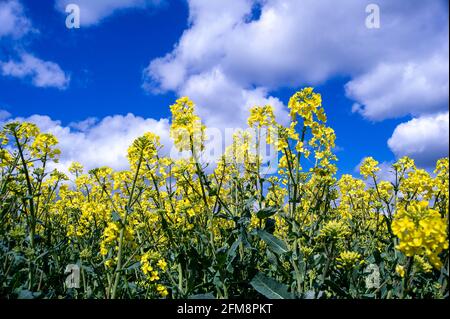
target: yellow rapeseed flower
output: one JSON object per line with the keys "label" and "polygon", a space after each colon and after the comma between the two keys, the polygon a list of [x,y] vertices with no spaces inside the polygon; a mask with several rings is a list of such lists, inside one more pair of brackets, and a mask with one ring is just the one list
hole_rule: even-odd
{"label": "yellow rapeseed flower", "polygon": [[402,252],[407,256],[411,257],[417,255],[426,257],[431,264],[437,268],[439,268],[443,265],[438,256],[441,251],[448,248],[447,225],[447,219],[442,217],[439,212],[433,209],[429,208],[427,200],[418,202],[412,202],[408,205],[403,205],[396,214],[392,226],[392,231],[400,240],[399,244],[396,248]]}
{"label": "yellow rapeseed flower", "polygon": [[359,260],[361,259],[361,255],[359,253],[351,251],[345,251],[340,253],[340,255],[335,259],[338,263],[337,267],[340,268],[346,269],[350,269],[362,263],[363,261]]}
{"label": "yellow rapeseed flower", "polygon": [[405,270],[404,266],[400,265],[397,265],[395,269],[397,274],[401,277],[403,278],[405,275]]}

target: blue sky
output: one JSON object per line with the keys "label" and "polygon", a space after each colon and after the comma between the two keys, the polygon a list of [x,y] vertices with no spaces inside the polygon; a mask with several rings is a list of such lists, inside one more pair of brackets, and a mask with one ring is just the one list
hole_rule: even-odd
{"label": "blue sky", "polygon": [[[58,137],[63,153],[61,166],[78,159],[89,167],[104,165],[122,168],[126,165],[125,150],[134,138],[149,130],[156,131],[168,144],[169,106],[179,96],[188,95],[197,103],[200,114],[207,125],[221,128],[242,126],[250,105],[268,103],[274,105],[278,118],[285,118],[288,99],[297,90],[305,86],[313,86],[322,94],[330,125],[336,130],[340,173],[352,173],[363,157],[371,155],[385,165],[404,155],[412,156],[420,166],[429,167],[438,158],[448,155],[448,1],[430,0],[373,1],[380,9],[380,28],[368,29],[365,23],[368,14],[365,10],[370,1],[343,0],[338,4],[329,0],[238,0],[234,1],[164,0],[43,0],[0,0],[0,122],[18,118],[35,122]],[[82,26],[78,29],[68,29],[65,24],[66,14],[63,9],[67,3],[79,4]]]}

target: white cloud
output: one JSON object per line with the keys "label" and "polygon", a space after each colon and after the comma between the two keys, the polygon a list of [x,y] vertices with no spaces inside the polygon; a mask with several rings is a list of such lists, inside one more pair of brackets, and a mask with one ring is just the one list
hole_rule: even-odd
{"label": "white cloud", "polygon": [[86,169],[90,169],[102,166],[109,166],[117,170],[121,170],[129,168],[126,156],[128,148],[136,138],[150,131],[161,136],[161,143],[170,148],[172,144],[169,137],[169,121],[166,119],[157,120],[153,119],[146,119],[130,114],[124,116],[120,115],[108,116],[96,123],[92,122],[89,124],[84,123],[80,126],[81,130],[73,129],[71,127],[62,125],[60,121],[56,121],[47,116],[37,115],[33,115],[27,118],[17,118],[13,120],[32,122],[39,126],[42,132],[47,132],[55,135],[59,142],[58,147],[61,151],[60,163],[55,166],[66,172],[71,163],[75,161],[82,163]]}
{"label": "white cloud", "polygon": [[[338,3],[331,0],[313,1],[280,0],[252,1],[248,0],[224,1],[208,1],[190,0],[189,4],[190,14],[190,27],[183,34],[174,51],[164,57],[151,62],[148,72],[164,90],[174,90],[181,86],[185,76],[201,73],[219,65],[226,74],[245,83],[273,87],[302,84],[306,82],[317,83],[337,74],[354,75],[370,70],[381,61],[390,60],[401,61],[406,57],[419,57],[428,53],[448,34],[441,24],[446,14],[441,1],[414,1],[408,5],[390,1],[379,1],[383,18],[382,28],[376,30],[366,29],[365,24],[365,7],[370,1],[343,0]],[[260,2],[262,7],[259,19],[249,21],[253,6]],[[422,28],[423,23],[430,26]],[[175,69],[176,77],[172,74]]]}
{"label": "white cloud", "polygon": [[[223,116],[225,124],[232,118],[234,122],[244,123],[247,106],[255,95],[265,99],[271,99],[270,92],[282,87],[297,87],[320,84],[335,76],[345,76],[351,79],[348,88],[349,96],[355,100],[354,110],[371,119],[378,119],[430,112],[447,108],[448,92],[448,22],[446,1],[436,0],[428,1],[412,0],[407,2],[383,0],[377,1],[381,11],[381,29],[367,29],[365,25],[366,14],[365,7],[373,1],[335,0],[263,0],[207,1],[189,0],[189,26],[180,38],[173,51],[160,58],[154,59],[144,71],[144,88],[153,92],[174,91],[180,95],[188,94],[201,105],[205,101],[213,102],[210,111],[200,110],[214,122]],[[226,106],[213,107],[221,99],[227,100]],[[260,14],[255,13],[256,5],[260,5]]]}
{"label": "white cloud", "polygon": [[361,113],[365,117],[372,120],[379,120],[404,116],[409,114],[417,115],[436,112],[448,108],[449,83],[448,78],[449,59],[447,50],[446,54],[439,53],[419,62],[381,63],[372,71],[355,78],[346,85],[347,96],[360,102],[354,106],[353,111]]}
{"label": "white cloud", "polygon": [[2,121],[8,119],[11,115],[8,111],[0,109],[0,121]]}
{"label": "white cloud", "polygon": [[120,10],[135,8],[139,8],[143,9],[156,6],[164,2],[164,0],[56,0],[56,8],[60,11],[64,13],[65,9],[68,4],[75,4],[79,6],[80,10],[80,21],[82,25],[89,26],[97,24],[107,17]]}
{"label": "white cloud", "polygon": [[0,2],[0,38],[6,36],[10,36],[14,38],[19,38],[32,30],[31,22],[27,18],[24,13],[23,7],[19,1],[15,0],[9,0]]}
{"label": "white cloud", "polygon": [[395,172],[392,166],[393,163],[391,162],[383,162],[378,165],[378,167],[381,169],[376,174],[379,180],[384,181],[395,183]]}
{"label": "white cloud", "polygon": [[[152,132],[160,136],[160,141],[163,146],[160,151],[160,156],[168,156],[174,159],[186,158],[190,157],[190,152],[179,152],[170,136],[170,120],[165,118],[158,120],[136,116],[130,113],[125,116],[119,115],[109,116],[102,119],[91,118],[78,122],[73,122],[63,126],[60,121],[54,120],[47,116],[36,114],[25,118],[21,117],[12,118],[10,113],[0,110],[0,128],[6,123],[15,121],[36,123],[42,132],[53,134],[58,140],[57,148],[61,150],[59,163],[51,164],[50,169],[56,168],[63,172],[67,173],[69,167],[74,161],[79,162],[88,170],[97,167],[108,166],[116,170],[124,170],[130,167],[126,156],[128,148],[136,138],[147,132]],[[216,128],[207,128],[206,133],[205,149],[202,153],[200,161],[208,173],[216,167],[217,161],[223,153],[225,144],[229,144],[235,131],[231,130],[225,132]],[[273,148],[262,150],[263,159],[271,163],[271,173],[276,172],[277,166],[278,152]]]}
{"label": "white cloud", "polygon": [[[26,15],[25,10],[20,1],[16,0],[0,1],[0,45],[5,45],[8,49],[4,51],[10,54],[4,54],[0,49],[0,59],[9,59],[9,61],[4,61],[0,60],[0,74],[23,79],[30,79],[32,84],[37,87],[54,87],[60,89],[66,89],[70,81],[70,77],[62,70],[58,64],[50,61],[45,61],[36,57],[32,54],[27,52],[23,47],[27,47],[24,38],[29,32],[38,33],[38,30],[33,28],[32,23]],[[10,38],[5,40],[6,36]],[[20,51],[25,53],[18,53]]]}
{"label": "white cloud", "polygon": [[73,122],[69,123],[69,127],[79,131],[85,131],[94,126],[98,121],[98,119],[94,117],[90,117],[80,122]]}
{"label": "white cloud", "polygon": [[236,128],[245,126],[245,121],[249,115],[249,108],[256,105],[265,105],[269,104],[273,106],[276,118],[282,123],[286,123],[288,116],[285,108],[280,100],[276,98],[268,96],[267,90],[261,87],[256,89],[247,89],[243,88],[226,77],[220,69],[213,69],[213,70],[190,77],[183,87],[180,91],[181,95],[190,97],[196,103],[198,115],[205,120],[206,126],[217,128]]}
{"label": "white cloud", "polygon": [[388,142],[389,147],[393,151],[397,158],[404,156],[408,156],[413,158],[419,166],[427,167],[431,167],[435,165],[437,159],[448,156],[449,152],[449,112],[434,115],[424,116],[410,120],[409,122],[403,123],[397,126]]}
{"label": "white cloud", "polygon": [[59,65],[53,62],[44,61],[30,54],[26,53],[21,55],[21,61],[15,61],[11,60],[7,62],[0,62],[0,67],[3,75],[23,79],[30,78],[34,86],[46,88],[47,87],[52,87],[60,89],[66,89],[70,81],[70,76],[66,75]]}

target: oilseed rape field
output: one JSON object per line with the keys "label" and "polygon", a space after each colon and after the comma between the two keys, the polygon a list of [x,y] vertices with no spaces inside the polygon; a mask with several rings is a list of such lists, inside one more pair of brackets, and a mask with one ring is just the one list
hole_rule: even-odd
{"label": "oilseed rape field", "polygon": [[[178,150],[189,155],[183,158],[171,158],[162,154],[160,138],[151,131],[136,139],[128,149],[129,170],[115,171],[107,166],[86,171],[81,163],[73,162],[67,174],[50,168],[60,155],[57,139],[29,122],[8,122],[0,131],[0,298],[153,299],[219,298],[347,299],[360,298],[378,299],[448,298],[449,256],[448,245],[449,169],[448,157],[437,161],[433,172],[417,168],[413,160],[407,157],[400,158],[390,167],[390,180],[381,180],[379,163],[372,157],[365,158],[360,167],[361,178],[346,174],[339,174],[334,131],[329,127],[321,96],[311,88],[304,88],[291,97],[289,102],[290,124],[279,124],[270,105],[250,109],[247,130],[237,131],[233,140],[215,166],[207,168],[201,159],[207,137],[201,119],[197,116],[194,103],[187,97],[179,98],[170,108],[172,114],[170,134]],[[266,175],[259,151],[268,145],[276,148],[279,162],[277,172]]]}

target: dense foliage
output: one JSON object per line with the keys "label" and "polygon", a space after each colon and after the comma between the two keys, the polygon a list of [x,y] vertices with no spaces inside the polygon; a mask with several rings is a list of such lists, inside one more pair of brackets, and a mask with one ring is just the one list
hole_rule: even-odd
{"label": "dense foliage", "polygon": [[[291,122],[287,127],[277,123],[270,106],[252,108],[248,122],[256,138],[252,139],[249,131],[239,131],[216,166],[208,169],[201,159],[205,141],[205,130],[189,98],[181,98],[171,107],[172,119],[171,136],[179,149],[191,156],[176,160],[162,155],[159,137],[150,132],[135,140],[128,150],[130,169],[116,172],[106,166],[85,172],[81,164],[73,163],[70,168],[72,181],[65,174],[48,168],[59,156],[56,137],[41,132],[36,125],[29,123],[5,123],[0,136],[0,297],[8,298],[258,298],[263,296],[273,298],[448,298],[448,223],[449,187],[448,158],[439,160],[433,173],[415,167],[414,161],[405,157],[392,164],[390,181],[380,180],[378,162],[367,157],[360,166],[362,180],[348,174],[337,178],[334,131],[328,126],[320,95],[308,87],[293,96],[289,102]],[[265,175],[261,158],[252,148],[262,149],[267,144],[275,145],[279,153],[278,174]],[[65,269],[68,264],[78,264],[81,274],[79,288],[67,288]]]}

